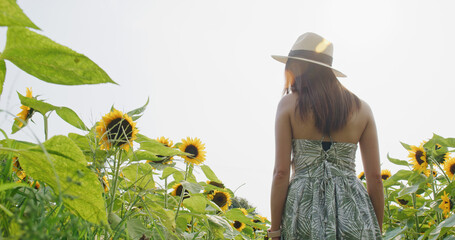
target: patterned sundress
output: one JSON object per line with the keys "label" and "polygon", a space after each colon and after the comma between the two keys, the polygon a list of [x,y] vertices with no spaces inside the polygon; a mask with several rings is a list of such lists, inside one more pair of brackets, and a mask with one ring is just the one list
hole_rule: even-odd
{"label": "patterned sundress", "polygon": [[[355,174],[355,156],[358,144],[338,142],[323,142],[323,140],[292,139],[293,151],[292,164],[294,171],[289,187],[282,219],[282,239],[289,240],[316,239],[320,240],[325,239],[366,239],[370,240],[381,239],[381,233],[374,209],[368,194],[364,186]],[[323,143],[329,145],[323,148]]]}

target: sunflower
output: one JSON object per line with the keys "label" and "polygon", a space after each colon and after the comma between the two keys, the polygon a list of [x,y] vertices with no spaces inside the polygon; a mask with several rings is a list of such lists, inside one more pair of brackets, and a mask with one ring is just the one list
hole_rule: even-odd
{"label": "sunflower", "polygon": [[102,117],[102,120],[98,123],[96,127],[97,137],[100,138],[101,149],[108,150],[113,147],[119,147],[123,149],[128,151],[130,146],[135,139],[137,138],[136,135],[138,131],[136,128],[136,123],[126,114],[124,114],[120,111],[113,109],[114,110]]}
{"label": "sunflower", "polygon": [[169,148],[173,147],[173,141],[168,139],[169,138],[166,138],[163,136],[156,139],[156,140],[161,143],[167,147],[171,147]]}
{"label": "sunflower", "polygon": [[209,199],[213,201],[216,204],[225,212],[232,203],[230,194],[226,192],[214,190],[214,191],[212,194],[208,195]]}
{"label": "sunflower", "polygon": [[[267,217],[263,217],[259,215],[255,215],[255,219],[250,220],[254,223],[265,223],[267,219],[265,218]],[[253,228],[254,231],[260,230],[258,228],[254,227]]]}
{"label": "sunflower", "polygon": [[365,175],[363,171],[358,175],[358,178],[361,180],[365,180]]}
{"label": "sunflower", "polygon": [[191,156],[183,156],[184,159],[186,163],[193,163],[197,165],[201,164],[205,160],[205,156],[206,152],[204,151],[205,147],[205,144],[201,144],[203,143],[197,138],[192,139],[188,136],[187,139],[182,139],[182,143],[179,147],[180,150],[187,153],[192,154]]}
{"label": "sunflower", "polygon": [[[184,186],[180,183],[176,184],[172,187],[174,189],[171,193],[172,196],[176,196],[180,197],[182,193],[183,187]],[[185,193],[183,199],[189,198],[190,197],[186,194],[190,193],[185,189]]]}
{"label": "sunflower", "polygon": [[243,223],[236,220],[232,223],[231,224],[236,230],[240,232],[244,229],[246,225]]}
{"label": "sunflower", "polygon": [[411,146],[411,150],[407,150],[409,151],[409,153],[408,157],[412,158],[410,159],[411,163],[415,166],[413,166],[414,171],[418,171],[421,172],[425,170],[427,168],[428,164],[426,156],[426,153],[423,147],[423,142],[419,147],[413,146]]}
{"label": "sunflower", "polygon": [[105,192],[108,192],[109,190],[109,186],[110,188],[109,183],[107,177],[108,176],[104,176],[102,177],[102,181],[103,187]]}
{"label": "sunflower", "polygon": [[[172,162],[173,157],[159,155],[155,155],[158,157],[163,159],[156,161],[147,160],[147,163],[151,163],[166,164],[171,164]],[[157,141],[167,147],[172,148],[173,146],[173,141],[168,139],[163,136],[155,139],[157,140]]]}
{"label": "sunflower", "polygon": [[[430,175],[430,169],[428,169],[424,171],[424,176],[425,174],[428,178]],[[438,174],[436,170],[433,170],[432,173],[433,177],[437,177]]]}
{"label": "sunflower", "polygon": [[26,174],[24,170],[22,169],[18,160],[18,157],[13,157],[13,167],[12,171],[16,173],[17,177],[22,180],[23,179],[26,177]]}
{"label": "sunflower", "polygon": [[445,161],[444,165],[444,169],[449,178],[452,179],[454,177],[455,173],[455,158],[451,157],[450,157]]}
{"label": "sunflower", "polygon": [[[34,109],[24,105],[23,104],[20,108],[23,110],[15,116],[19,117],[15,119],[19,122],[18,123],[19,128],[23,126],[24,122],[26,123],[32,116],[35,111],[34,110]],[[32,92],[31,88],[26,88],[26,97],[30,98],[34,98],[32,96]]]}
{"label": "sunflower", "polygon": [[213,181],[207,181],[207,185],[208,184],[215,186],[219,188],[225,188],[224,184],[222,183],[217,182]]}
{"label": "sunflower", "polygon": [[444,190],[444,194],[441,197],[442,201],[440,205],[438,206],[443,210],[443,214],[447,214],[446,215],[451,211],[453,207],[453,203],[450,199],[447,193]]}
{"label": "sunflower", "polygon": [[386,180],[391,177],[391,173],[390,170],[386,169],[385,169],[381,171],[381,178],[384,180]]}

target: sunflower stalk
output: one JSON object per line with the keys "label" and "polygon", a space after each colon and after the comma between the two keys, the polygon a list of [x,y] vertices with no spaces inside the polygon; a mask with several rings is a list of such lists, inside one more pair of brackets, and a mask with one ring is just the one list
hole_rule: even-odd
{"label": "sunflower stalk", "polygon": [[[444,170],[444,169],[441,168],[440,164],[437,163],[436,165],[440,170],[441,171],[448,182],[450,185],[451,181],[449,177],[448,177]],[[431,156],[430,157],[431,161],[436,162],[434,158]]]}
{"label": "sunflower stalk", "polygon": [[[175,217],[175,221],[177,219],[180,209],[180,208],[182,204],[185,193],[185,189],[186,190],[184,186],[182,184],[182,190],[180,196],[180,198],[176,213]],[[188,176],[189,168],[190,163],[186,163],[186,168],[184,178],[185,182],[186,181]]]}
{"label": "sunflower stalk", "polygon": [[168,186],[167,181],[167,177],[163,180],[165,180],[164,187],[165,191],[164,198],[164,208],[167,209],[167,194],[168,196],[167,191],[167,184]]}
{"label": "sunflower stalk", "polygon": [[44,123],[44,127],[45,141],[49,140],[48,139],[48,117],[43,114]]}
{"label": "sunflower stalk", "polygon": [[[391,215],[389,202],[387,199],[386,203],[387,201],[387,210],[389,223],[389,227],[393,226],[392,225],[391,219],[392,215]],[[386,195],[386,199],[390,198],[388,196],[388,189],[386,186],[385,191]]]}
{"label": "sunflower stalk", "polygon": [[[415,219],[416,233],[418,234],[420,232],[419,223],[417,212],[415,212]],[[416,194],[415,192],[413,193],[412,194],[413,206],[415,210],[416,208]]]}
{"label": "sunflower stalk", "polygon": [[113,186],[112,190],[110,208],[109,213],[113,212],[115,197],[116,190],[117,190],[119,171],[121,163],[122,155],[122,151],[123,150],[119,149],[118,154],[118,159],[114,159],[114,167],[113,171],[115,171],[114,179],[113,180]]}
{"label": "sunflower stalk", "polygon": [[[436,185],[434,176],[433,175],[433,164],[430,163],[430,172],[432,179],[431,183],[433,195],[433,200],[436,200],[436,194],[435,185]],[[438,223],[442,222],[440,220],[440,215],[437,211],[436,214]],[[431,158],[431,161],[435,162],[433,158]]]}

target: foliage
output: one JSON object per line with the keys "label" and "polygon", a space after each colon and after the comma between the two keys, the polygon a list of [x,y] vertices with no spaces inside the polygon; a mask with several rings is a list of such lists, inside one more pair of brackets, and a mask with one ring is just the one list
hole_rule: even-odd
{"label": "foliage", "polygon": [[[141,134],[137,134],[136,122],[143,114],[148,103],[125,114],[110,115],[110,119],[104,118],[92,126],[87,126],[72,109],[62,106],[56,106],[32,96],[24,96],[18,92],[24,114],[13,119],[12,134],[22,130],[32,118],[41,115],[44,120],[43,126],[45,137],[43,142],[20,141],[12,138],[1,129],[5,137],[0,144],[0,238],[17,239],[259,239],[264,237],[269,222],[255,215],[254,209],[249,209],[246,216],[238,207],[223,211],[231,202],[213,198],[214,192],[223,192],[220,196],[236,198],[229,188],[212,183],[222,183],[208,165],[199,165],[202,161],[184,161],[196,157],[194,153],[205,153],[205,146],[196,138],[198,145],[193,147],[192,141],[185,143],[186,148],[179,149],[180,143],[170,146]],[[6,47],[0,55],[0,95],[3,89],[6,73],[5,59],[24,71],[46,82],[67,85],[114,83],[104,71],[87,57],[53,41],[30,28],[38,29],[13,0],[0,0],[0,26],[8,26]],[[48,137],[48,125],[52,112],[71,125],[83,131],[83,135],[72,133]],[[201,181],[193,174],[194,168],[200,168],[208,181]],[[241,232],[232,227],[234,221],[243,222],[246,226]],[[109,149],[101,149],[100,142],[102,138],[110,143]],[[120,148],[127,143],[130,148]]]}
{"label": "foliage", "polygon": [[[444,138],[438,135],[434,134],[432,138],[418,146],[414,146],[402,143],[403,147],[410,152],[408,161],[394,158],[388,156],[389,161],[396,165],[409,167],[409,170],[403,169],[398,171],[383,181],[385,192],[386,208],[384,222],[385,235],[384,239],[454,239],[455,229],[454,199],[455,193],[455,184],[453,180],[453,172],[455,172],[455,165],[451,168],[444,167],[450,164],[450,154],[455,146],[455,139],[451,138]],[[448,194],[448,198],[444,198],[444,193]]]}

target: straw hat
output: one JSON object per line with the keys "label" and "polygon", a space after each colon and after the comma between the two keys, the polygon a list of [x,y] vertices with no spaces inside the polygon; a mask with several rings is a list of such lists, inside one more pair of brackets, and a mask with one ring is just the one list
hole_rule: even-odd
{"label": "straw hat", "polygon": [[346,75],[337,70],[332,68],[333,52],[333,44],[327,40],[320,36],[312,32],[308,32],[301,35],[294,44],[288,56],[284,56],[272,55],[272,58],[285,64],[289,58],[314,63],[332,69],[336,77],[346,77]]}

